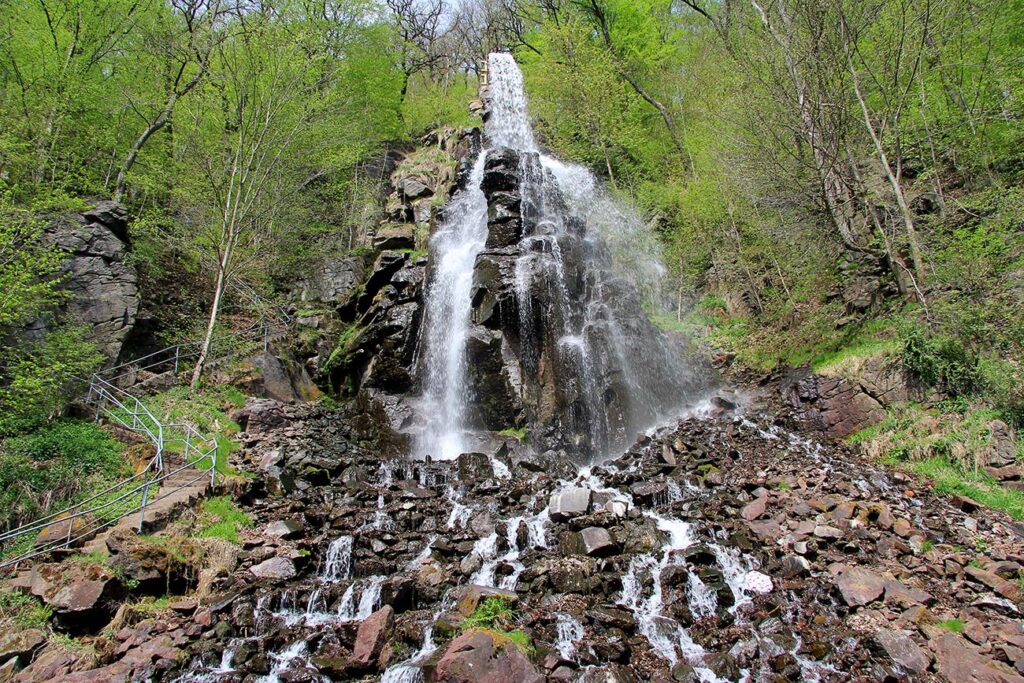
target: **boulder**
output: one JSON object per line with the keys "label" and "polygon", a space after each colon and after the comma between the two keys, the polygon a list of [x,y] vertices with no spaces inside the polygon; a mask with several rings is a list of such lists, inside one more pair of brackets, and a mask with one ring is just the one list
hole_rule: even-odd
{"label": "boulder", "polygon": [[407,201],[411,201],[419,198],[432,196],[434,192],[423,180],[413,176],[408,176],[400,179],[397,183],[396,187],[401,196]]}
{"label": "boulder", "polygon": [[585,514],[589,511],[592,493],[590,489],[577,487],[563,490],[552,495],[549,502],[549,511],[550,517],[553,521],[560,522]]}
{"label": "boulder", "polygon": [[860,567],[852,567],[841,574],[834,580],[846,604],[853,607],[866,605],[880,598],[885,590],[886,580],[879,574]]}
{"label": "boulder", "polygon": [[390,605],[386,605],[371,615],[360,624],[357,633],[351,661],[353,666],[361,670],[369,669],[378,662],[381,652],[391,635],[394,624],[394,610]]}
{"label": "boulder", "polygon": [[907,633],[890,630],[879,630],[873,637],[895,663],[908,672],[920,675],[926,672],[931,662],[931,657],[914,642]]}
{"label": "boulder", "polygon": [[282,557],[275,557],[248,568],[249,571],[258,578],[264,580],[278,581],[294,578],[296,574],[296,570],[293,563],[289,559]]}
{"label": "boulder", "polygon": [[474,628],[454,639],[448,646],[439,660],[431,678],[433,683],[478,683],[483,680],[489,683],[542,683],[545,679],[526,656],[522,654],[512,641],[496,633]]}
{"label": "boulder", "polygon": [[1024,683],[1024,678],[1008,667],[980,654],[978,650],[956,635],[948,634],[932,640],[931,645],[935,655],[935,669],[949,681],[960,683]]}
{"label": "boulder", "polygon": [[766,510],[767,500],[767,496],[761,496],[744,506],[740,513],[745,521],[754,521],[763,515]]}
{"label": "boulder", "polygon": [[279,538],[290,538],[304,530],[304,524],[299,520],[278,520],[267,525],[265,532],[268,536]]}
{"label": "boulder", "polygon": [[580,533],[580,540],[582,549],[584,554],[595,557],[604,557],[616,554],[618,551],[618,547],[609,531],[600,527],[590,527],[583,529]]}
{"label": "boulder", "polygon": [[249,397],[242,409],[234,411],[230,414],[231,419],[239,425],[243,431],[253,434],[268,432],[288,425],[291,421],[280,402],[272,399],[262,399]]}
{"label": "boulder", "polygon": [[23,630],[12,630],[0,636],[0,664],[10,659],[19,657],[29,658],[47,642],[46,634],[38,629],[31,628]]}
{"label": "boulder", "polygon": [[374,238],[374,247],[381,250],[386,250],[415,249],[416,245],[416,241],[415,226],[410,224],[393,224],[380,227]]}
{"label": "boulder", "polygon": [[1017,459],[1017,445],[1012,431],[1006,423],[1000,420],[994,420],[989,423],[989,439],[987,444],[980,454],[980,462],[984,467],[999,468],[1004,468],[1014,465]]}
{"label": "boulder", "polygon": [[365,277],[369,259],[364,255],[347,255],[342,257],[330,258],[325,261],[301,283],[300,291],[300,300],[313,305],[324,304],[336,309],[343,308],[351,305]]}
{"label": "boulder", "polygon": [[227,382],[237,387],[250,396],[261,397],[283,402],[288,402],[312,400],[319,396],[319,391],[304,367],[290,359],[281,357],[268,350],[252,356],[231,367],[230,373],[225,378]]}
{"label": "boulder", "polygon": [[457,465],[460,482],[473,482],[488,479],[494,476],[493,468],[489,457],[483,453],[463,453],[458,456]]}

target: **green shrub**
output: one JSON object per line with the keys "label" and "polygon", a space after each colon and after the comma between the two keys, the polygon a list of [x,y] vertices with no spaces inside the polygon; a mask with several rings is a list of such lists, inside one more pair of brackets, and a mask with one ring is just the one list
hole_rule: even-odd
{"label": "green shrub", "polygon": [[927,386],[939,387],[954,397],[974,394],[982,388],[982,377],[979,365],[979,357],[968,349],[962,341],[951,336],[931,335],[921,324],[903,324],[899,330],[902,343],[902,362],[907,371],[916,379]]}
{"label": "green shrub", "polygon": [[0,525],[11,527],[77,500],[81,500],[131,474],[131,468],[122,454],[122,445],[109,434],[91,422],[63,419],[45,425],[34,432],[4,439],[0,444]]}
{"label": "green shrub", "polygon": [[491,596],[482,601],[470,616],[465,618],[462,624],[463,629],[468,629],[477,627],[490,628],[506,626],[510,625],[515,616],[515,610],[510,603],[500,596]]}

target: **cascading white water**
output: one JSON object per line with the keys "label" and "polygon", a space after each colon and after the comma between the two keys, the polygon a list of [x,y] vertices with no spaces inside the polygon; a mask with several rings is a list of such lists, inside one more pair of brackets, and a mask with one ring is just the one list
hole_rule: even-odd
{"label": "cascading white water", "polygon": [[[683,404],[690,373],[642,311],[644,296],[651,300],[663,271],[651,227],[632,209],[611,197],[587,168],[563,162],[539,151],[529,119],[522,74],[511,54],[489,54],[485,148],[478,153],[466,184],[446,209],[439,228],[430,241],[432,265],[419,363],[423,385],[423,428],[416,441],[417,456],[452,459],[468,449],[476,398],[468,378],[467,347],[473,325],[471,313],[475,265],[493,251],[488,236],[488,201],[494,190],[482,187],[490,158],[500,159],[505,148],[518,163],[521,230],[513,275],[520,329],[511,334],[519,348],[517,367],[509,368],[524,402],[537,405],[526,385],[538,382],[543,367],[559,393],[555,419],[567,449],[586,459],[614,454],[640,431],[673,413]],[[508,475],[495,461],[495,474]]]}
{"label": "cascading white water", "polygon": [[351,563],[353,544],[353,536],[344,535],[337,538],[329,545],[320,579],[325,583],[332,583],[349,578],[351,570]]}
{"label": "cascading white water", "polygon": [[448,218],[430,240],[433,268],[432,279],[426,297],[425,381],[423,414],[427,417],[427,424],[417,443],[418,455],[451,460],[464,452],[464,433],[466,429],[469,404],[466,375],[466,348],[470,324],[470,298],[476,257],[484,247],[487,235],[487,201],[480,187],[484,170],[485,154],[481,153],[475,162],[466,188],[458,194],[446,211]]}

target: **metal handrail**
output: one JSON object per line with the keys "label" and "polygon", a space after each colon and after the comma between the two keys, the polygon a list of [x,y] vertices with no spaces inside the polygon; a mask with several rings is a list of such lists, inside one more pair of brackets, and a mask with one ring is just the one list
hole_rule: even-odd
{"label": "metal handrail", "polygon": [[[66,523],[68,528],[66,536],[52,540],[42,546],[0,562],[0,570],[61,548],[68,547],[133,514],[139,513],[139,531],[144,527],[146,507],[208,476],[212,487],[216,482],[216,462],[218,447],[216,438],[204,436],[190,424],[163,424],[138,398],[115,386],[97,374],[92,378],[86,400],[96,406],[97,420],[101,415],[132,430],[146,434],[153,441],[157,452],[141,471],[109,487],[85,500],[0,534],[0,543],[5,543],[22,536],[39,531],[54,524]],[[108,520],[103,521],[75,534],[75,520],[96,514],[142,492],[141,503]],[[154,499],[149,498],[150,489],[161,486],[170,476],[190,468],[196,469],[200,474],[194,479],[163,492]],[[183,465],[169,471],[163,458],[168,445],[181,442]],[[109,500],[89,507],[89,504],[104,496],[129,486],[141,478],[141,482]],[[123,402],[122,398],[130,399],[131,409]],[[208,459],[210,465],[206,468],[200,466]],[[178,430],[183,436],[174,436],[174,430]]]}
{"label": "metal handrail", "polygon": [[[199,357],[199,344],[195,342],[186,342],[169,346],[146,355],[102,370],[96,374],[112,383],[125,377],[173,362],[175,375],[180,371],[182,361]],[[268,347],[269,341],[277,336],[270,331],[275,328],[274,324],[267,322],[261,322],[232,335],[233,339],[244,342],[250,342],[262,339],[265,351]],[[115,375],[110,374],[127,368],[127,371]],[[138,365],[143,361],[148,361],[157,357],[146,365]],[[290,324],[290,319],[285,318],[284,325]]]}
{"label": "metal handrail", "polygon": [[[216,460],[219,446],[215,438],[205,436],[188,423],[165,424],[136,396],[115,383],[125,377],[173,362],[176,376],[182,361],[199,355],[198,345],[194,343],[172,345],[133,360],[95,372],[89,383],[85,401],[95,407],[96,419],[103,417],[128,429],[145,434],[154,445],[156,452],[144,468],[134,475],[118,482],[84,500],[0,534],[0,545],[58,523],[68,523],[67,535],[13,558],[0,561],[0,570],[61,548],[69,547],[130,515],[139,512],[139,531],[144,526],[146,507],[209,476],[211,488],[216,482]],[[108,520],[102,520],[75,535],[74,521],[108,508],[139,493],[143,496],[140,504]],[[236,334],[234,338],[243,341],[256,341],[262,337],[264,351],[270,346],[272,324],[261,322]],[[149,490],[167,481],[169,477],[189,468],[195,468],[200,474],[195,478],[165,491],[158,491],[157,497],[149,499]],[[164,457],[168,444],[182,443],[182,466],[167,472]],[[108,501],[87,508],[91,503],[142,478],[142,483]],[[199,465],[208,459],[210,467],[203,469]],[[156,472],[158,477],[146,479]]]}

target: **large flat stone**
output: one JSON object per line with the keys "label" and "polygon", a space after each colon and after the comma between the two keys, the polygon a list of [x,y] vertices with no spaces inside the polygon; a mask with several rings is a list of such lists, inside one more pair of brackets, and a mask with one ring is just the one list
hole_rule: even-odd
{"label": "large flat stone", "polygon": [[270,559],[249,568],[249,571],[258,578],[270,580],[284,580],[293,578],[296,574],[296,570],[293,563],[285,557],[275,557]]}
{"label": "large flat stone", "polygon": [[590,527],[583,529],[580,533],[581,544],[583,552],[587,555],[595,557],[604,557],[616,554],[618,551],[618,547],[609,531],[600,527]]}
{"label": "large flat stone", "polygon": [[590,489],[577,487],[567,489],[552,495],[549,502],[549,513],[552,520],[561,522],[587,513],[590,506],[592,493]]}
{"label": "large flat stone", "polygon": [[886,580],[879,574],[860,567],[854,567],[844,572],[836,578],[835,582],[846,604],[850,606],[862,606],[870,603],[880,598],[885,590]]}

